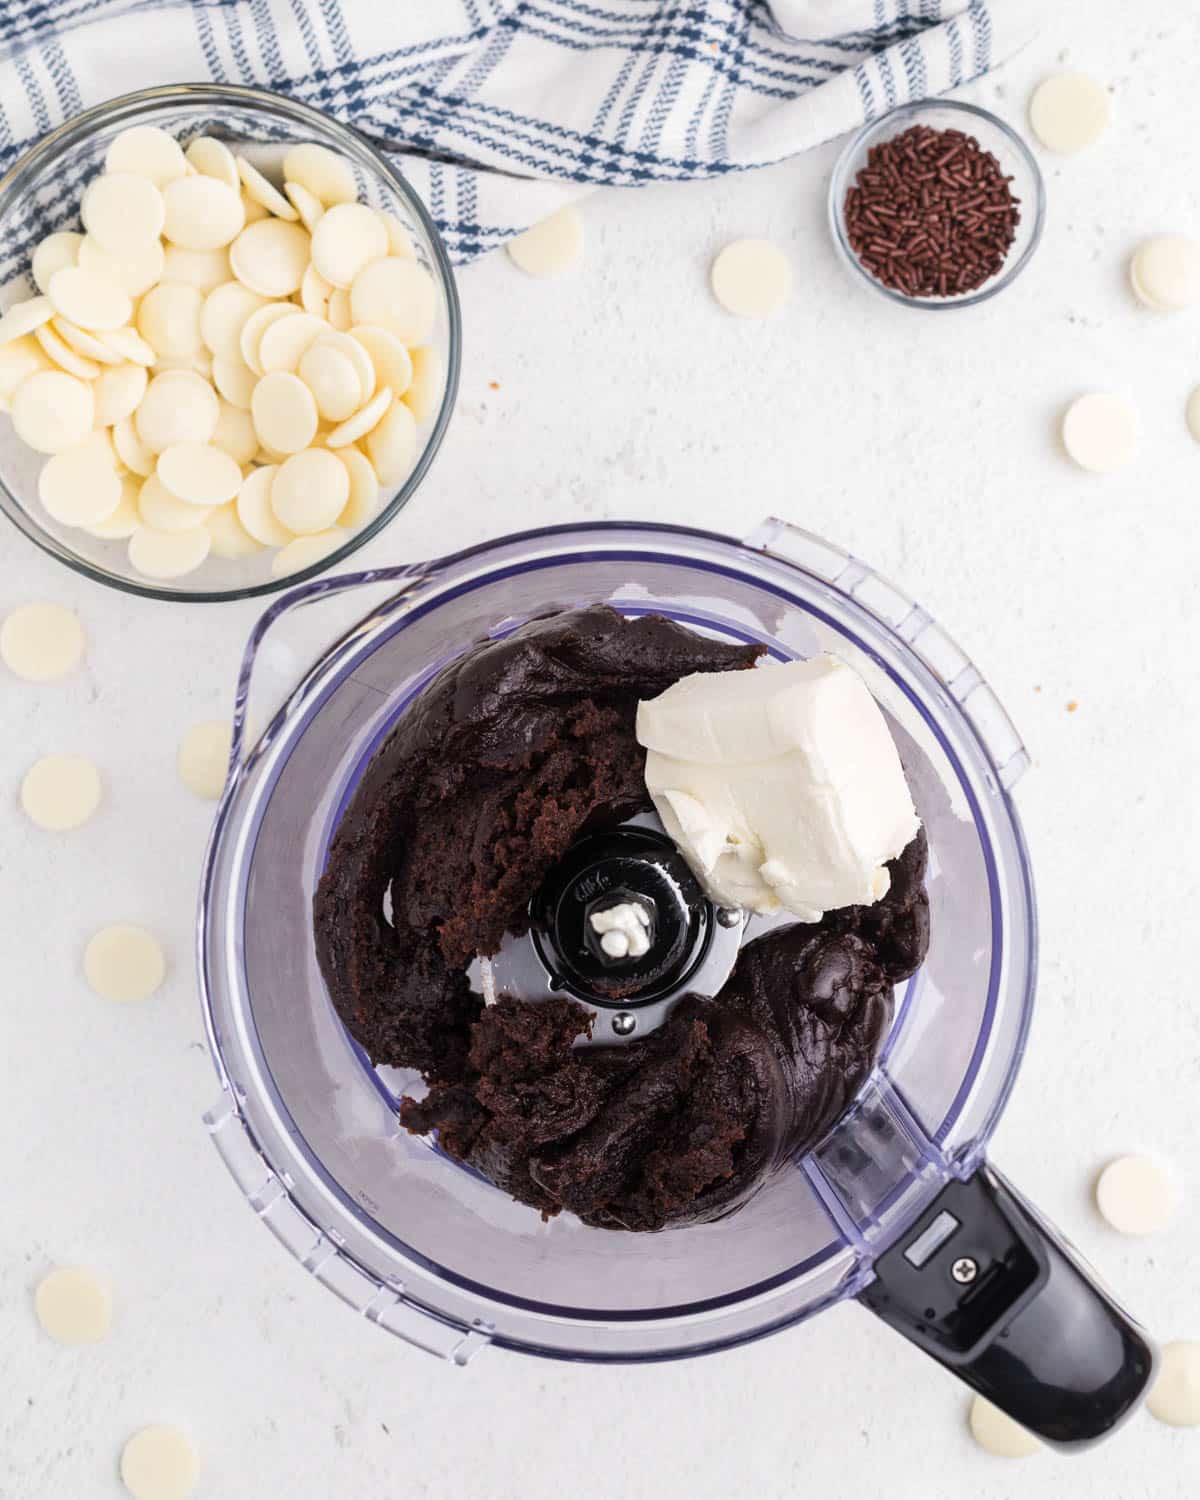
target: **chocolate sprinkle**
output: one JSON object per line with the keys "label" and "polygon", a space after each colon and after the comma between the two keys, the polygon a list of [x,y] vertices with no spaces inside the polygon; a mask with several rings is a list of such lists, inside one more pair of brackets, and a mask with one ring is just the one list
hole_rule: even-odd
{"label": "chocolate sprinkle", "polygon": [[872,147],[844,202],[844,220],[848,241],[863,268],[884,285],[909,297],[951,297],[973,291],[999,272],[1011,248],[1020,219],[1018,203],[995,156],[964,132],[917,125]]}

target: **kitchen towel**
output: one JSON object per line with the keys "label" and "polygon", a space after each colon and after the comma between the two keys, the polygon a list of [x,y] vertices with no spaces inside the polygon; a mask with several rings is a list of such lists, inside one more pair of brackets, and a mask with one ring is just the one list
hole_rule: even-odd
{"label": "kitchen towel", "polygon": [[1047,0],[0,0],[0,172],[47,131],[90,105],[148,85],[190,81],[236,82],[292,95],[353,124],[393,156],[428,204],[455,261],[464,262],[497,245],[594,185],[639,185],[704,177],[776,162],[875,118],[899,103],[942,93],[982,74],[1029,39]]}

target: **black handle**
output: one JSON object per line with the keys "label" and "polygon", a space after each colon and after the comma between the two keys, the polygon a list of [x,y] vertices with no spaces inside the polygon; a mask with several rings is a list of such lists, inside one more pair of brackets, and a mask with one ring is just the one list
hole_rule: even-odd
{"label": "black handle", "polygon": [[967,1181],[949,1183],[910,1231],[874,1263],[875,1280],[858,1295],[862,1303],[1043,1441],[1065,1451],[1080,1451],[1112,1432],[1135,1410],[1151,1383],[1156,1363],[1155,1345],[1089,1272],[1063,1239],[996,1170],[985,1163]]}

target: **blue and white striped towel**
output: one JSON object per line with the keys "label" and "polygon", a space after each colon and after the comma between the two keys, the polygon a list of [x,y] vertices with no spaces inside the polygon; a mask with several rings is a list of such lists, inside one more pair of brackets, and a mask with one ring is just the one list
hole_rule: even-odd
{"label": "blue and white striped towel", "polygon": [[201,80],[237,82],[288,93],[352,123],[391,151],[432,210],[456,261],[470,260],[593,186],[698,178],[775,162],[860,125],[900,102],[942,93],[983,73],[1030,37],[1045,0],[0,0],[0,172],[49,129],[85,107],[146,85]]}

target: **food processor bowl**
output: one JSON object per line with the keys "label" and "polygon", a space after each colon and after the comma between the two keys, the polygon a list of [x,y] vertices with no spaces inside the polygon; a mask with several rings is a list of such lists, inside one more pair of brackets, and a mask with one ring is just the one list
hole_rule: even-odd
{"label": "food processor bowl", "polygon": [[[561,527],[514,536],[435,561],[310,583],[275,601],[254,630],[238,683],[231,768],[206,859],[199,929],[200,982],[222,1093],[205,1121],[254,1211],[310,1272],[372,1321],[460,1364],[486,1344],[554,1357],[608,1361],[658,1360],[725,1348],[795,1323],[848,1296],[859,1299],[1049,1441],[1074,1446],[1107,1432],[1133,1408],[1153,1369],[1153,1347],[983,1158],[1017,1073],[1034,999],[1036,918],[1028,859],[1010,792],[1029,762],[1015,729],[975,667],[921,607],[843,550],[776,520],[743,541],[689,529],[636,523]],[[480,639],[502,637],[534,616],[602,600],[627,615],[658,613],[721,640],[762,643],[778,661],[832,652],[862,674],[886,715],[928,836],[932,942],[924,965],[898,992],[895,1019],[873,1073],[848,1112],[815,1151],[778,1172],[742,1210],[714,1223],[648,1235],[592,1229],[565,1213],[548,1222],[398,1123],[397,1098],[417,1077],[373,1068],[337,1019],[314,958],[312,899],[338,820],[375,749],[430,678]]]}

